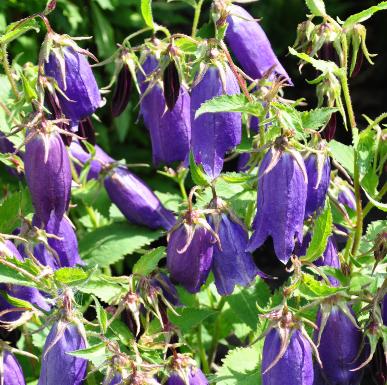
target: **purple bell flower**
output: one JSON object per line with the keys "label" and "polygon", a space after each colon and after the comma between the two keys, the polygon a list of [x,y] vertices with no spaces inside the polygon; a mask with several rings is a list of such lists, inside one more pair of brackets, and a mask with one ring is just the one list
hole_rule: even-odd
{"label": "purple bell flower", "polygon": [[174,286],[169,277],[165,274],[161,272],[158,272],[151,280],[151,285],[154,287],[161,289],[163,295],[166,300],[172,305],[176,307],[177,306],[182,306],[182,305],[179,299],[178,293],[175,286]]}
{"label": "purple bell flower", "polygon": [[385,295],[384,296],[383,301],[381,305],[382,315],[383,324],[386,326],[387,326],[387,294]]}
{"label": "purple bell flower", "polygon": [[292,84],[289,76],[277,58],[265,33],[259,23],[244,9],[236,4],[229,7],[229,15],[227,18],[228,25],[225,38],[227,43],[240,64],[245,73],[254,79],[258,79],[262,78],[264,74],[274,67],[274,74],[285,77],[290,84]]}
{"label": "purple bell flower", "polygon": [[1,369],[0,374],[0,383],[6,385],[26,385],[22,369],[19,363],[13,354],[9,351],[5,349],[1,354],[2,361],[0,364]]}
{"label": "purple bell flower", "polygon": [[55,132],[46,133],[37,132],[31,140],[26,145],[24,160],[26,180],[31,193],[32,202],[34,206],[36,214],[44,224],[48,223],[52,210],[58,218],[62,218],[69,206],[70,199],[72,178],[69,157],[67,151],[59,134]]}
{"label": "purple bell flower", "polygon": [[331,169],[329,156],[322,160],[314,154],[310,154],[305,160],[305,165],[308,177],[307,197],[305,211],[305,218],[312,216],[316,212],[318,212],[323,207],[327,193],[330,181],[330,173]]}
{"label": "purple bell flower", "polygon": [[[69,220],[65,217],[59,220],[57,219],[55,215],[52,215],[44,230],[49,234],[53,234],[61,239],[49,237],[47,240],[50,247],[57,253],[57,257],[54,255],[42,244],[35,246],[34,251],[35,256],[44,266],[49,266],[54,270],[63,267],[73,267],[77,265],[82,265],[83,263],[79,255],[77,236]],[[35,224],[40,227],[35,217],[34,219]]]}
{"label": "purple bell flower", "polygon": [[191,123],[192,127],[191,142],[192,149],[196,163],[202,163],[205,172],[213,179],[217,177],[222,170],[225,154],[239,144],[241,140],[241,126],[242,128],[241,114],[234,112],[228,112],[206,113],[195,119],[195,113],[200,108],[201,104],[215,97],[225,94],[232,95],[240,93],[238,82],[228,65],[224,64],[221,75],[219,67],[214,66],[210,66],[206,71],[201,79],[193,88],[191,94]]}
{"label": "purple bell flower", "polygon": [[13,143],[0,131],[0,153],[12,153],[15,151],[15,147]]}
{"label": "purple bell flower", "polygon": [[213,256],[213,236],[209,230],[199,225],[184,223],[171,232],[168,243],[167,254],[167,265],[171,278],[177,281],[191,293],[196,293],[205,282],[209,274],[211,268]]}
{"label": "purple bell flower", "polygon": [[121,374],[118,374],[117,372],[109,384],[110,385],[117,385],[121,384],[122,380],[122,378]]}
{"label": "purple bell flower", "polygon": [[355,196],[352,190],[343,184],[340,188],[341,192],[340,190],[338,197],[338,201],[342,204],[348,207],[355,212],[356,208],[356,201]]}
{"label": "purple bell flower", "polygon": [[38,385],[82,385],[86,376],[87,364],[87,360],[77,357],[72,356],[67,353],[86,348],[85,339],[75,324],[67,323],[59,321],[53,325],[48,335],[43,349],[41,370]]}
{"label": "purple bell flower", "polygon": [[[87,180],[98,179],[103,167],[104,166],[114,162],[115,160],[108,155],[102,148],[95,144],[95,154],[93,159],[91,160],[87,177]],[[83,165],[87,163],[91,158],[91,154],[85,151],[79,143],[80,142],[73,141],[69,148],[72,156],[80,162]],[[81,166],[75,163],[75,167],[79,175],[82,170]]]}
{"label": "purple bell flower", "polygon": [[281,384],[294,385],[312,385],[314,377],[312,354],[312,350],[310,344],[302,334],[300,330],[294,330],[291,335],[289,343],[285,351],[282,356],[275,365],[269,368],[276,360],[283,344],[279,330],[274,327],[265,338],[262,357],[262,381],[263,385],[277,385]]}
{"label": "purple bell flower", "polygon": [[[355,326],[353,322],[339,307],[334,305],[331,309],[321,334],[320,342],[318,346],[319,355],[323,365],[321,371],[322,377],[325,377],[330,385],[359,385],[362,377],[362,370],[349,371],[358,367],[362,361],[362,357],[359,355],[362,344],[362,334],[360,329]],[[321,312],[318,313],[317,324],[319,327],[323,324]],[[353,315],[353,311],[348,309],[349,312]],[[314,339],[317,340],[317,332]]]}
{"label": "purple bell flower", "polygon": [[166,383],[166,385],[208,385],[209,383],[207,379],[203,373],[199,368],[192,367],[189,372],[187,378],[188,376],[188,383],[187,383],[181,378],[179,374],[175,373],[172,374],[169,378]]}
{"label": "purple bell flower", "polygon": [[[176,103],[171,111],[168,110],[166,105],[162,87],[159,83],[154,84],[147,82],[143,73],[139,71],[138,78],[142,94],[141,105],[141,111],[145,124],[149,131],[151,136],[153,161],[154,165],[164,164],[169,164],[175,161],[183,161],[187,159],[191,134],[190,111],[190,97],[186,88],[182,84]],[[147,77],[158,67],[158,62],[154,55],[148,55],[142,67]],[[151,88],[147,89],[151,84]]]}
{"label": "purple bell flower", "polygon": [[[0,283],[0,290],[7,292],[8,295],[29,302],[34,306],[45,311],[49,311],[50,307],[41,293],[35,288],[10,284],[6,284]],[[0,312],[6,311],[0,318],[0,321],[7,322],[13,322],[19,319],[23,310],[18,310],[12,305],[0,294]],[[7,256],[12,256],[23,262],[23,258],[16,247],[11,241],[5,239],[4,243],[0,241],[0,256],[6,255]]]}
{"label": "purple bell flower", "polygon": [[105,187],[112,202],[117,205],[128,221],[139,225],[143,225],[153,229],[162,228],[169,230],[173,227],[176,221],[174,216],[171,211],[167,210],[149,187],[140,179],[123,167],[116,167],[105,179]]}
{"label": "purple bell flower", "polygon": [[63,51],[64,69],[57,55],[62,55],[62,52],[58,53],[51,52],[49,56],[48,60],[45,64],[45,74],[55,79],[64,96],[59,92],[56,93],[63,113],[71,122],[71,126],[77,126],[79,121],[93,114],[102,104],[101,95],[90,65],[84,55],[70,47],[65,47]]}
{"label": "purple bell flower", "polygon": [[273,239],[275,254],[282,263],[287,263],[293,251],[295,244],[295,237],[301,245],[303,234],[303,223],[307,193],[307,180],[304,162],[297,152],[290,152],[273,149],[270,149],[264,157],[259,169],[258,180],[257,213],[253,224],[254,232],[248,246],[247,251],[252,252],[262,245],[270,235]]}
{"label": "purple bell flower", "polygon": [[214,274],[215,282],[219,295],[230,295],[234,290],[235,285],[247,286],[253,281],[258,274],[262,274],[255,265],[251,253],[246,252],[248,241],[248,233],[241,223],[224,209],[220,205],[225,204],[218,199],[216,204],[221,212],[213,214],[207,218],[213,230],[219,235],[220,243],[213,246],[213,259],[212,270]]}

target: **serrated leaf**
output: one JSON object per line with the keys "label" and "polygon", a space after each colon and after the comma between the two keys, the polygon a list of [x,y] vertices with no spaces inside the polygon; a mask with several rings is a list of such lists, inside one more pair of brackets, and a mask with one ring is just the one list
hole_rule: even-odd
{"label": "serrated leaf", "polygon": [[177,309],[178,316],[169,310],[168,311],[168,317],[171,322],[180,328],[183,333],[187,333],[199,325],[207,318],[217,313],[215,310],[204,308],[184,307],[186,308]]}
{"label": "serrated leaf", "polygon": [[277,111],[277,115],[282,125],[288,129],[293,131],[296,135],[296,137],[300,138],[304,138],[305,136],[300,112],[295,109],[294,107],[274,102],[272,105],[276,107]]}
{"label": "serrated leaf", "polygon": [[223,362],[222,366],[216,374],[216,384],[221,385],[258,385],[262,384],[261,379],[261,370],[260,366],[261,362],[262,346],[263,342],[258,342],[255,346],[242,348],[237,348],[229,351]]}
{"label": "serrated leaf", "polygon": [[[124,282],[120,283],[118,279],[100,274],[102,275],[94,275],[88,280],[77,288],[79,291],[88,294],[93,294],[103,301],[110,304],[115,304],[119,301],[121,297],[127,293],[128,289],[124,286]],[[126,285],[128,284],[126,281]]]}
{"label": "serrated leaf", "polygon": [[151,4],[152,6],[152,0],[141,0],[141,12],[146,25],[151,28],[154,28],[154,24],[153,20],[152,9]]}
{"label": "serrated leaf", "polygon": [[331,296],[344,289],[338,287],[334,287],[325,283],[326,282],[316,280],[314,277],[308,274],[303,274],[300,284],[294,293],[301,296],[308,300],[313,300],[317,298],[325,298]]}
{"label": "serrated leaf", "polygon": [[195,115],[195,119],[205,113],[228,112],[236,112],[247,113],[253,115],[258,116],[262,114],[264,109],[261,103],[252,103],[248,101],[247,97],[243,94],[235,94],[233,95],[223,95],[215,97],[201,104],[200,108],[196,111]]}
{"label": "serrated leaf", "polygon": [[134,251],[147,245],[159,238],[164,233],[160,230],[151,230],[147,228],[133,225],[123,222],[117,222],[106,226],[101,227],[87,234],[80,240],[79,245],[80,254],[83,260],[90,266],[98,265],[101,267],[106,267],[122,259],[126,255],[133,253]]}
{"label": "serrated leaf", "polygon": [[351,146],[345,145],[335,140],[331,140],[329,143],[329,149],[333,157],[339,164],[345,168],[349,175],[353,176],[354,154],[354,148]]}
{"label": "serrated leaf", "polygon": [[140,257],[133,267],[133,273],[140,275],[145,276],[149,275],[152,271],[156,269],[159,262],[165,255],[165,247],[161,246],[153,250]]}
{"label": "serrated leaf", "polygon": [[317,130],[326,125],[331,117],[332,113],[339,111],[337,108],[323,107],[319,108],[313,110],[307,111],[301,113],[302,124],[304,129],[308,129]]}
{"label": "serrated leaf", "polygon": [[70,286],[78,284],[88,278],[88,274],[80,268],[75,268],[65,267],[59,269],[54,272],[54,276],[57,281],[59,282]]}
{"label": "serrated leaf", "polygon": [[366,234],[362,237],[360,247],[360,251],[362,254],[368,252],[373,248],[374,244],[373,244],[376,237],[387,228],[387,220],[380,220],[372,222],[368,225],[366,232]]}
{"label": "serrated leaf", "polygon": [[204,172],[201,166],[196,164],[192,152],[190,152],[189,160],[190,166],[190,171],[192,179],[195,184],[199,186],[209,186],[209,180],[207,176]]}
{"label": "serrated leaf", "polygon": [[232,309],[236,313],[240,320],[250,327],[252,330],[256,330],[258,325],[258,312],[256,304],[257,300],[255,293],[250,291],[248,288],[239,288],[233,292],[236,293],[227,297],[227,301]]}
{"label": "serrated leaf", "polygon": [[38,270],[32,268],[30,259],[22,262],[13,257],[3,257],[3,255],[0,259],[0,283],[4,283],[17,284],[23,286],[33,287],[37,287],[37,284],[26,275],[16,270],[11,267],[7,266],[2,263],[3,260],[12,264],[24,270],[34,276],[37,276]]}
{"label": "serrated leaf", "polygon": [[321,60],[316,59],[304,53],[297,52],[297,51],[290,47],[289,48],[289,52],[293,55],[310,64],[315,68],[325,74],[326,73],[332,73],[336,74],[340,72],[338,67],[334,62]]}
{"label": "serrated leaf", "polygon": [[307,261],[312,262],[319,258],[324,253],[327,243],[329,237],[332,231],[332,215],[329,202],[328,200],[322,213],[319,215],[314,224],[311,241],[305,256],[300,259]]}
{"label": "serrated leaf", "polygon": [[353,15],[352,15],[346,19],[342,27],[344,29],[348,29],[352,28],[355,24],[364,22],[368,19],[376,12],[387,9],[387,1],[383,1],[377,5],[371,7],[367,9]]}
{"label": "serrated leaf", "polygon": [[91,346],[87,348],[74,351],[70,352],[67,352],[67,354],[73,356],[82,358],[93,362],[97,359],[98,363],[103,357],[103,361],[106,354],[106,344],[105,342],[101,342],[101,343]]}
{"label": "serrated leaf", "polygon": [[306,4],[309,9],[312,13],[313,15],[318,16],[325,16],[326,14],[326,12],[325,5],[323,0],[306,0]]}

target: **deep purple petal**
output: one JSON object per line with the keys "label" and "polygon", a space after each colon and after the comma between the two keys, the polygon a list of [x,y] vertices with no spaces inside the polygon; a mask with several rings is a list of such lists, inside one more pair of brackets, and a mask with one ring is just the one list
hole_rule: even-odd
{"label": "deep purple petal", "polygon": [[252,252],[263,244],[267,237],[271,236],[273,240],[275,252],[279,260],[285,264],[287,263],[293,251],[296,237],[301,244],[303,233],[303,224],[307,190],[307,184],[301,169],[299,165],[290,153],[284,152],[280,157],[278,162],[272,170],[264,174],[272,159],[272,149],[265,156],[259,169],[258,182],[257,212],[253,226],[255,230],[249,243],[248,251]]}
{"label": "deep purple petal", "polygon": [[37,133],[26,145],[24,161],[27,183],[31,193],[32,201],[37,215],[43,223],[47,223],[53,210],[58,218],[62,217],[69,207],[72,177],[69,156],[61,138],[58,133],[54,133],[48,134],[48,152],[47,161],[45,161],[45,147],[44,138],[42,133]]}
{"label": "deep purple petal", "polygon": [[[362,336],[361,330],[357,328],[351,321],[339,308],[334,306],[332,309],[324,329],[321,336],[320,344],[318,348],[319,353],[323,366],[322,370],[327,379],[329,380],[331,385],[359,385],[362,377],[362,371],[349,371],[361,365],[361,358],[356,358],[361,348]],[[320,326],[321,322],[321,315],[319,312],[316,325]],[[315,333],[315,340],[317,337],[317,333]]]}
{"label": "deep purple petal", "polygon": [[305,160],[305,165],[308,177],[307,197],[305,211],[305,218],[309,217],[320,210],[323,207],[327,193],[330,181],[330,171],[331,169],[329,157],[327,157],[325,161],[322,170],[321,181],[317,185],[318,179],[317,158],[314,154],[310,154]]}
{"label": "deep purple petal", "polygon": [[338,196],[338,201],[353,210],[356,210],[356,201],[354,193],[349,188],[345,186],[341,186],[341,190]]}
{"label": "deep purple petal", "polygon": [[265,33],[260,25],[248,12],[238,5],[232,5],[230,8],[230,14],[227,18],[228,26],[226,33],[226,41],[240,64],[245,73],[254,79],[260,78],[270,69],[275,66],[274,71],[277,75],[281,75],[287,79],[291,85],[291,81],[287,73],[278,60]]}
{"label": "deep purple petal", "polygon": [[213,254],[213,243],[212,236],[209,231],[201,227],[195,227],[193,237],[188,247],[184,250],[187,244],[188,235],[185,224],[171,233],[168,244],[167,255],[167,266],[170,272],[171,278],[177,281],[189,291],[195,293],[199,291],[201,286],[205,283],[211,267]]}
{"label": "deep purple petal", "polygon": [[[43,350],[42,357],[42,365],[38,385],[82,385],[86,375],[87,360],[67,354],[69,352],[85,348],[86,344],[76,325],[72,324],[67,325],[63,334],[56,343],[52,346],[52,342],[55,341],[57,334],[59,330],[58,323],[55,323],[47,337]],[[51,346],[50,351],[47,349]]]}
{"label": "deep purple petal", "polygon": [[50,53],[48,62],[45,65],[45,73],[56,80],[60,88],[66,96],[67,99],[58,92],[57,93],[61,108],[66,117],[76,124],[82,119],[92,114],[100,107],[102,102],[100,92],[91,68],[85,56],[75,51],[71,47],[64,48],[65,74],[65,84],[63,81],[61,69],[59,62],[54,54]]}
{"label": "deep purple petal", "polygon": [[13,354],[7,350],[3,350],[3,361],[2,365],[3,377],[0,373],[0,383],[6,385],[25,385],[24,375],[21,367],[19,363]]}
{"label": "deep purple petal", "polygon": [[110,175],[105,178],[105,187],[113,203],[117,205],[126,218],[133,223],[146,226],[153,229],[162,228],[168,230],[172,228],[176,221],[174,215],[164,207],[160,201],[150,188],[140,179],[123,167],[116,167]]}
{"label": "deep purple petal", "polygon": [[220,222],[218,233],[221,243],[221,251],[218,244],[214,245],[213,258],[213,271],[215,279],[215,284],[220,295],[228,295],[232,293],[236,284],[246,286],[250,284],[259,272],[250,253],[245,251],[247,247],[248,239],[247,231],[239,224],[230,219],[226,214],[222,214],[222,218]]}
{"label": "deep purple petal", "polygon": [[[169,111],[166,106],[163,91],[159,84],[155,84],[141,99],[141,111],[145,124],[151,135],[153,163],[156,165],[163,164],[169,164],[175,161],[184,161],[187,157],[191,134],[190,111],[190,96],[184,86],[180,87],[179,95],[173,109]],[[153,55],[149,55],[143,65],[144,70],[148,76],[157,66],[157,61]],[[143,95],[148,87],[149,83],[145,81],[145,76],[140,72],[138,76]]]}
{"label": "deep purple petal", "polygon": [[206,113],[195,119],[195,114],[203,102],[224,94],[232,95],[240,93],[238,82],[228,65],[225,65],[224,69],[225,81],[224,85],[222,82],[218,67],[213,66],[209,67],[198,84],[193,87],[191,94],[191,123],[192,127],[191,142],[193,152],[196,162],[201,163],[206,173],[212,178],[216,178],[222,170],[225,154],[241,142],[241,114],[233,112]]}
{"label": "deep purple petal", "polygon": [[[292,335],[288,346],[284,354],[277,364],[264,374],[262,374],[263,385],[277,385],[281,384],[292,385],[313,385],[314,374],[311,347],[309,343],[299,330],[295,330]],[[279,353],[281,344],[281,339],[277,329],[272,329],[266,337],[264,343],[262,359],[262,373],[269,367]]]}

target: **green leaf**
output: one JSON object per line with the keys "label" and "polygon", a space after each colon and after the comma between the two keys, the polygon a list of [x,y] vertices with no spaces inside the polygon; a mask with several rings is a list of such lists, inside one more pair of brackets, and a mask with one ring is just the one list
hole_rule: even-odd
{"label": "green leaf", "polygon": [[271,104],[277,109],[278,118],[280,122],[285,128],[293,131],[298,139],[306,137],[305,136],[300,112],[295,109],[294,107],[275,102]]}
{"label": "green leaf", "polygon": [[30,200],[30,196],[27,187],[17,192],[8,195],[5,199],[0,206],[0,233],[12,233],[16,227],[20,226],[20,217],[21,215],[25,216],[32,212],[32,205]]}
{"label": "green leaf", "polygon": [[97,298],[93,295],[92,294],[93,301],[94,299],[95,305],[96,313],[99,325],[100,325],[101,333],[105,334],[107,330],[107,320],[108,320],[106,311],[104,309],[101,305]]}
{"label": "green leaf", "polygon": [[66,285],[72,286],[77,285],[88,278],[88,274],[86,272],[79,268],[73,268],[66,267],[58,269],[54,272],[54,276],[57,281]]}
{"label": "green leaf", "polygon": [[108,10],[113,11],[114,9],[114,7],[110,0],[95,0],[103,10]]}
{"label": "green leaf", "polygon": [[200,108],[196,111],[195,115],[195,119],[205,113],[228,112],[242,112],[257,116],[260,116],[263,112],[264,108],[260,102],[253,103],[248,101],[247,97],[242,93],[241,94],[227,95],[223,95],[215,97],[201,104]]}
{"label": "green leaf", "polygon": [[152,250],[144,255],[137,261],[133,267],[133,273],[140,275],[145,276],[149,275],[152,271],[156,269],[159,262],[165,255],[165,247],[161,246],[153,250]]}
{"label": "green leaf", "polygon": [[146,25],[149,27],[154,29],[154,24],[153,20],[152,9],[151,4],[152,6],[152,0],[141,0],[141,12]]}
{"label": "green leaf", "polygon": [[337,108],[323,107],[319,108],[313,110],[307,111],[301,113],[302,125],[304,129],[308,129],[317,130],[326,125],[331,117],[332,113],[339,111]]}
{"label": "green leaf", "polygon": [[217,313],[215,310],[204,308],[184,307],[186,308],[181,308],[177,309],[178,316],[169,310],[168,311],[168,316],[171,322],[180,328],[183,333],[187,333],[199,325],[207,318]]}
{"label": "green leaf", "polygon": [[102,274],[100,275],[95,275],[91,276],[91,278],[81,285],[79,285],[78,290],[83,293],[89,294],[93,294],[97,297],[104,302],[111,304],[116,304],[120,300],[122,296],[126,294],[128,290],[127,287],[128,283],[127,279],[124,280],[123,278],[111,277]]}
{"label": "green leaf", "polygon": [[289,52],[293,55],[310,64],[315,68],[325,74],[326,73],[332,73],[336,74],[340,72],[338,67],[334,62],[315,59],[305,53],[300,53],[293,49],[294,48],[289,47]]}
{"label": "green leaf", "polygon": [[381,210],[385,212],[387,211],[387,204],[385,203],[380,202],[375,199],[365,190],[364,191],[365,193],[370,202],[376,207]]}
{"label": "green leaf", "polygon": [[232,295],[228,296],[227,301],[232,309],[237,315],[242,322],[249,326],[252,330],[256,330],[258,325],[258,312],[256,304],[257,300],[256,294],[247,288],[237,288]]}
{"label": "green leaf", "polygon": [[7,291],[0,290],[0,295],[10,304],[16,307],[29,309],[30,310],[34,309],[34,306],[29,302],[9,295]]}
{"label": "green leaf", "polygon": [[329,149],[333,157],[339,164],[345,168],[349,175],[353,176],[354,156],[354,147],[345,145],[335,140],[331,140],[329,143]]}
{"label": "green leaf", "polygon": [[329,201],[327,200],[326,206],[315,222],[312,233],[312,238],[305,257],[302,257],[302,259],[307,261],[312,262],[319,258],[325,250],[327,243],[329,237],[332,231],[332,215],[330,207]]}
{"label": "green leaf", "polygon": [[36,21],[34,17],[33,19],[29,19],[24,21],[20,21],[12,23],[6,28],[5,33],[1,36],[0,37],[0,44],[8,44],[30,30],[34,30],[39,33],[39,25],[37,21]]}
{"label": "green leaf", "polygon": [[352,15],[346,19],[342,27],[347,30],[352,28],[355,24],[364,22],[365,21],[371,17],[372,15],[378,11],[387,9],[387,1],[383,1],[377,5],[371,7],[356,14]]}
{"label": "green leaf", "polygon": [[106,267],[124,258],[124,256],[133,253],[134,251],[147,245],[159,238],[164,233],[159,230],[151,230],[147,228],[133,225],[123,222],[116,222],[109,225],[101,227],[87,234],[80,239],[79,246],[80,254],[83,260],[90,266],[98,265],[101,267]]}
{"label": "green leaf", "polygon": [[192,152],[190,152],[190,156],[189,159],[191,176],[193,181],[196,185],[203,186],[209,186],[209,181],[208,177],[204,172],[201,165],[197,165],[195,162],[194,157]]}
{"label": "green leaf", "polygon": [[66,353],[69,354],[69,355],[86,359],[92,361],[97,358],[104,357],[105,357],[106,353],[106,344],[105,342],[101,342],[101,343],[91,346],[87,348],[74,351]]}
{"label": "green leaf", "polygon": [[360,250],[361,254],[369,252],[373,247],[375,238],[387,228],[387,220],[379,220],[370,223],[367,228],[366,234],[362,237],[360,246]]}
{"label": "green leaf", "polygon": [[306,4],[309,9],[312,13],[313,15],[318,16],[325,16],[326,14],[326,12],[325,5],[323,0],[306,0]]}
{"label": "green leaf", "polygon": [[103,14],[95,3],[91,3],[91,7],[92,17],[94,21],[92,24],[95,38],[95,41],[97,45],[99,56],[106,58],[110,56],[115,52],[116,48],[114,44],[111,43],[115,41],[114,31],[110,23]]}
{"label": "green leaf", "polygon": [[261,367],[260,369],[263,342],[261,341],[250,347],[238,348],[229,351],[223,362],[222,367],[216,372],[216,385],[261,385]]}
{"label": "green leaf", "polygon": [[313,300],[317,298],[325,298],[333,295],[344,289],[339,287],[334,287],[325,283],[326,282],[316,280],[314,277],[308,274],[303,274],[300,284],[294,293],[303,297],[308,300]]}
{"label": "green leaf", "polygon": [[231,172],[227,172],[222,174],[222,179],[229,183],[243,183],[256,179],[256,176],[251,175],[244,173]]}
{"label": "green leaf", "polygon": [[22,286],[35,287],[37,286],[36,283],[27,276],[21,272],[17,271],[11,267],[4,265],[3,261],[11,263],[16,266],[35,276],[36,276],[39,270],[34,270],[31,266],[31,261],[27,260],[23,262],[13,257],[5,257],[1,254],[0,261],[0,282],[3,283],[17,284]]}

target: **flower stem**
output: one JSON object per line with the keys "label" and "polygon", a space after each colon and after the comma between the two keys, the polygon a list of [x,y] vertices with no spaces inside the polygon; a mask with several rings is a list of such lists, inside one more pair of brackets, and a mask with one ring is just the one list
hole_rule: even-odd
{"label": "flower stem", "polygon": [[214,327],[214,331],[210,349],[208,357],[208,366],[210,367],[216,356],[217,349],[220,335],[220,329],[221,323],[220,325],[221,320],[220,317],[222,308],[223,308],[226,301],[226,297],[223,296],[219,302],[218,307],[217,305],[216,309],[219,313],[217,316]]}
{"label": "flower stem", "polygon": [[193,23],[192,28],[191,36],[194,37],[195,37],[197,30],[198,25],[201,12],[202,5],[204,0],[198,0],[198,1],[195,6],[195,10]]}
{"label": "flower stem", "polygon": [[209,367],[206,355],[205,347],[204,347],[202,339],[202,328],[200,324],[197,329],[197,337],[198,341],[199,353],[203,371],[205,374],[209,374],[210,372],[210,367]]}
{"label": "flower stem", "polygon": [[12,72],[8,61],[7,46],[6,44],[2,44],[1,47],[2,58],[2,62],[4,69],[6,75],[10,83],[11,87],[11,88],[16,99],[16,100],[20,100],[20,95],[18,91],[16,83],[12,75]]}

